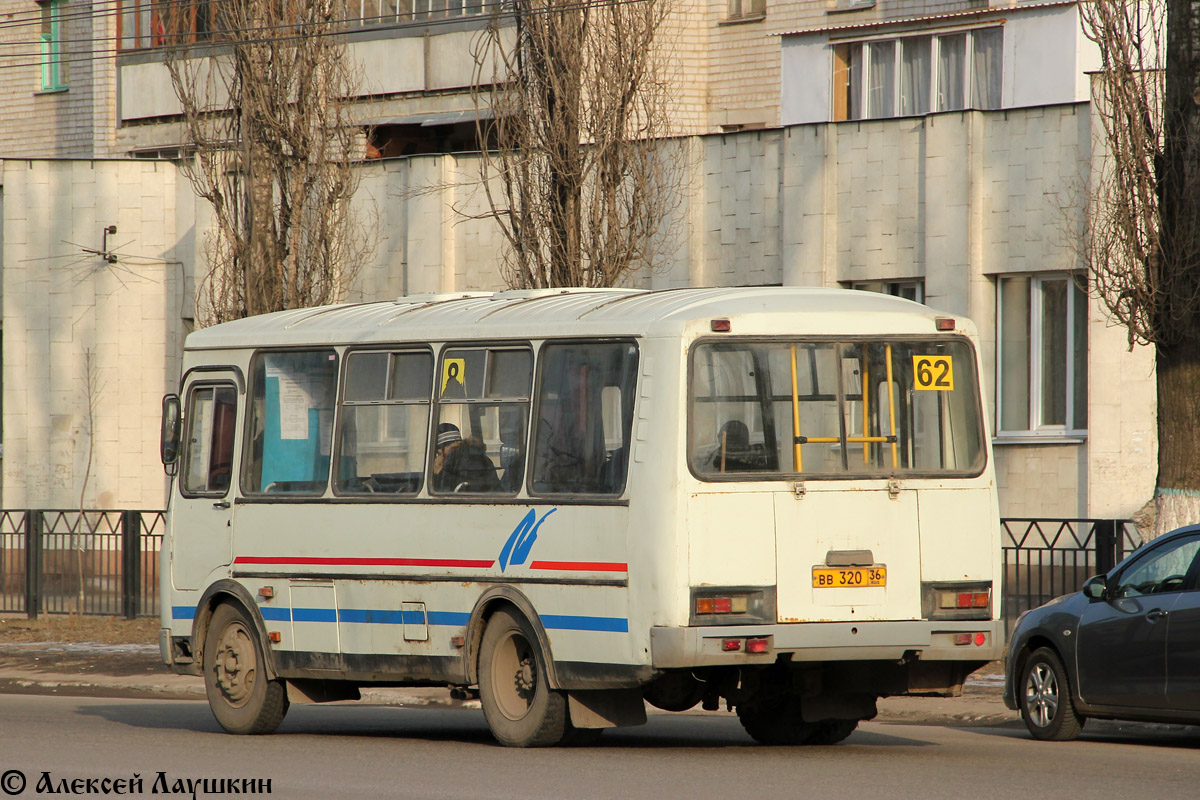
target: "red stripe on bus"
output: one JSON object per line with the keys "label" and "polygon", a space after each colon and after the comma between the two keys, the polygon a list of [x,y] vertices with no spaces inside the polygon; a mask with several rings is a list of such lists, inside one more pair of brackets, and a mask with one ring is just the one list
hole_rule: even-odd
{"label": "red stripe on bus", "polygon": [[335,566],[394,566],[417,567],[447,567],[489,569],[495,564],[494,560],[440,559],[384,558],[329,558],[307,557],[255,557],[243,556],[235,559],[235,564],[274,565],[312,565]]}
{"label": "red stripe on bus", "polygon": [[578,571],[621,572],[627,572],[627,564],[618,562],[569,562],[547,561],[533,561],[530,565],[531,569]]}

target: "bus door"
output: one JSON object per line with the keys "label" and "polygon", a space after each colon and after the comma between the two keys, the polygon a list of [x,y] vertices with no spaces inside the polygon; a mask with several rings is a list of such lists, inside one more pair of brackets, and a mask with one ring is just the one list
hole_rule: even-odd
{"label": "bus door", "polygon": [[854,621],[919,619],[921,574],[916,492],[904,490],[892,496],[885,486],[855,488],[819,486],[798,496],[793,492],[775,494],[778,617],[781,622],[828,620]]}
{"label": "bus door", "polygon": [[[973,352],[966,341],[958,337],[849,338],[842,340],[712,340],[695,347],[692,368],[692,470],[701,480],[726,482],[733,492],[738,482],[774,483],[773,520],[761,514],[750,518],[775,527],[777,612],[780,621],[921,619],[922,552],[948,546],[945,535],[923,542],[921,496],[947,511],[962,504],[934,501],[984,470],[985,453]],[[979,520],[959,520],[971,529]]]}
{"label": "bus door", "polygon": [[182,590],[203,588],[213,570],[230,565],[232,540],[232,508],[237,430],[240,377],[232,371],[206,371],[193,374],[184,388],[184,408],[181,464],[178,479],[178,492],[171,511],[172,539],[171,565],[173,585]]}

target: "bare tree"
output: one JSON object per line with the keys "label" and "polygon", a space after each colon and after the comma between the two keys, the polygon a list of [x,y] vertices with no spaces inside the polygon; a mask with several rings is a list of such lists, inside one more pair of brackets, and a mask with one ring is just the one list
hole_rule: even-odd
{"label": "bare tree", "polygon": [[1154,502],[1154,534],[1200,520],[1200,12],[1187,0],[1096,0],[1080,4],[1085,34],[1099,45],[1104,69],[1096,85],[1097,114],[1102,123],[1107,152],[1097,174],[1093,174],[1089,229],[1088,258],[1096,289],[1113,315],[1127,327],[1130,341],[1156,345],[1158,428],[1158,472]]}
{"label": "bare tree", "polygon": [[182,166],[196,193],[212,206],[215,233],[207,243],[209,269],[197,302],[203,325],[284,309],[338,302],[369,248],[350,201],[360,183],[355,158],[363,148],[362,131],[348,119],[348,101],[354,82],[341,32],[346,6],[338,0],[225,0],[219,3],[163,3],[167,66],[182,112],[186,143],[196,154]]}
{"label": "bare tree", "polygon": [[496,15],[477,46],[474,93],[480,121],[481,175],[491,211],[508,243],[503,266],[505,281],[514,288],[617,285],[635,268],[659,266],[670,242],[671,221],[680,201],[679,182],[685,149],[681,143],[661,141],[669,132],[670,98],[660,35],[669,10],[669,0],[515,0]]}

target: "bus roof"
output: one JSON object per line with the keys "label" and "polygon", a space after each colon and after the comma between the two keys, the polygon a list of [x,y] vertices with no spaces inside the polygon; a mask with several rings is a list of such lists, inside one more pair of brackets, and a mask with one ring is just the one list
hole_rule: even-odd
{"label": "bus roof", "polygon": [[[583,335],[591,336],[616,335],[666,336],[682,334],[691,326],[708,332],[710,319],[730,319],[734,334],[836,334],[890,333],[903,334],[934,333],[934,319],[942,315],[925,306],[893,296],[865,291],[803,287],[727,287],[719,288],[651,290],[611,289],[561,289],[470,292],[407,296],[394,301],[338,305],[285,311],[237,320],[196,331],[187,337],[187,350],[316,344],[350,344],[397,341],[430,341],[481,338],[493,339]],[[966,321],[959,318],[956,327],[961,331]]]}

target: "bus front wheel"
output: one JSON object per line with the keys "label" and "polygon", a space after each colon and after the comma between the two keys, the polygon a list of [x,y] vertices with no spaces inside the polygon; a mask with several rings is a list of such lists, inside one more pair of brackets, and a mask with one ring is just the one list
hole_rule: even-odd
{"label": "bus front wheel", "polygon": [[485,717],[494,736],[501,744],[519,747],[555,745],[565,740],[571,731],[566,694],[550,688],[547,682],[544,658],[530,624],[522,617],[505,610],[497,610],[489,620],[480,645],[479,678],[480,698]]}
{"label": "bus front wheel", "polygon": [[210,708],[218,723],[228,732],[240,734],[266,734],[278,729],[289,707],[284,681],[268,679],[265,668],[265,656],[256,628],[241,609],[225,602],[214,611],[205,639],[203,659],[206,692]]}

